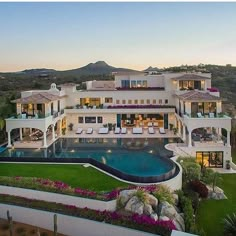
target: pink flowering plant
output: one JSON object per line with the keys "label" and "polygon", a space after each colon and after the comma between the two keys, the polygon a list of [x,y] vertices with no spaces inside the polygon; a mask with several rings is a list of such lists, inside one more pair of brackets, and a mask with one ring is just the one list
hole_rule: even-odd
{"label": "pink flowering plant", "polygon": [[148,216],[135,214],[122,214],[121,212],[117,212],[95,210],[87,208],[79,208],[73,205],[65,205],[60,203],[50,202],[40,201],[42,200],[29,199],[21,197],[13,196],[2,194],[0,194],[0,203],[12,204],[20,206],[49,211],[73,216],[92,220],[106,223],[130,228],[164,236],[171,236],[171,231],[176,229],[174,223],[170,220],[165,221],[161,220],[156,221]]}

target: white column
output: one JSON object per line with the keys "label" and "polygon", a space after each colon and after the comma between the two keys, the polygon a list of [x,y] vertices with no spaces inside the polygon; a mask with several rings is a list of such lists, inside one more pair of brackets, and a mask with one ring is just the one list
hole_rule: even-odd
{"label": "white column", "polygon": [[227,146],[230,147],[231,146],[230,143],[230,132],[231,131],[227,130]]}
{"label": "white column", "polygon": [[12,147],[11,140],[11,131],[8,131],[8,146],[6,147],[11,148]]}
{"label": "white column", "polygon": [[20,140],[24,139],[22,137],[22,128],[20,128],[19,131],[20,136]]}
{"label": "white column", "polygon": [[55,132],[54,125],[52,125],[52,140],[55,141]]}
{"label": "white column", "polygon": [[222,135],[222,129],[220,128],[218,128],[218,135],[222,136],[220,135]]}
{"label": "white column", "polygon": [[182,138],[184,142],[186,139],[186,127],[187,126],[183,125],[183,137]]}
{"label": "white column", "polygon": [[192,140],[191,136],[192,130],[189,130],[188,144],[188,147],[192,147]]}
{"label": "white column", "polygon": [[47,146],[47,141],[46,132],[47,131],[43,132],[43,147],[46,148]]}

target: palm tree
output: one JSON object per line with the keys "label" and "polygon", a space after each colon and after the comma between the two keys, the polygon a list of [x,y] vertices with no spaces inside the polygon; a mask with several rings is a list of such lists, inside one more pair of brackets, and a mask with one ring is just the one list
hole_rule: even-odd
{"label": "palm tree", "polygon": [[231,216],[229,215],[226,216],[223,221],[224,225],[224,235],[227,236],[235,236],[236,234],[236,215],[234,212]]}

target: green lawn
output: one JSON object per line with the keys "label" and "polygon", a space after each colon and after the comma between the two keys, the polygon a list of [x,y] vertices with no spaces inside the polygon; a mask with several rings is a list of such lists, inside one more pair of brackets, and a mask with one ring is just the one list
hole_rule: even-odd
{"label": "green lawn", "polygon": [[59,180],[64,182],[74,187],[79,187],[88,189],[96,191],[108,191],[113,189],[117,187],[124,187],[128,186],[128,185],[102,173],[99,171],[91,167],[86,168],[80,165],[74,165],[70,164],[66,165],[48,164],[12,164],[0,163],[0,176],[14,176],[35,177],[48,178],[52,180]]}
{"label": "green lawn", "polygon": [[[228,200],[205,200],[201,202],[197,215],[197,222],[199,226],[203,228],[207,235],[208,236],[222,236],[223,234],[223,228],[222,219],[228,214],[232,214],[230,213],[236,212],[236,174],[222,174],[223,182],[218,186],[224,189],[225,193],[228,198]],[[232,153],[235,164],[236,162],[236,152],[235,149]]]}

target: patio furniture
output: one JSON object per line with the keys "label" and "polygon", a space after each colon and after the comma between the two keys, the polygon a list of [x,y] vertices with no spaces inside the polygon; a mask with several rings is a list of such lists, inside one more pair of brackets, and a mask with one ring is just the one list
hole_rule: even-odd
{"label": "patio furniture", "polygon": [[22,119],[26,119],[27,118],[27,114],[26,113],[22,113],[21,117]]}
{"label": "patio furniture", "polygon": [[142,134],[143,133],[143,129],[142,128],[136,127],[135,129],[134,127],[132,133],[135,134]]}
{"label": "patio furniture", "polygon": [[150,134],[154,134],[155,132],[154,128],[153,127],[149,127],[148,130],[149,135]]}
{"label": "patio furniture", "polygon": [[120,134],[121,129],[119,128],[121,127],[116,127],[114,133],[116,134]]}
{"label": "patio furniture", "polygon": [[150,127],[152,127],[153,123],[152,125],[152,122],[148,122],[147,126]]}
{"label": "patio furniture", "polygon": [[121,134],[126,134],[127,132],[127,128],[121,128]]}
{"label": "patio furniture", "polygon": [[153,122],[153,126],[156,127],[158,127],[158,122]]}
{"label": "patio furniture", "polygon": [[162,127],[159,128],[159,133],[162,134],[166,134],[165,129]]}
{"label": "patio furniture", "polygon": [[214,113],[209,113],[209,118],[214,118],[214,116],[215,118]]}
{"label": "patio furniture", "polygon": [[109,128],[107,127],[101,127],[103,128],[99,128],[99,134],[108,134],[109,130]]}
{"label": "patio furniture", "polygon": [[86,132],[86,134],[92,134],[93,132],[93,128],[88,128]]}
{"label": "patio furniture", "polygon": [[204,118],[204,116],[202,116],[201,112],[198,112],[197,115],[198,118]]}
{"label": "patio furniture", "polygon": [[81,134],[83,130],[82,128],[78,128],[76,132],[76,134]]}

